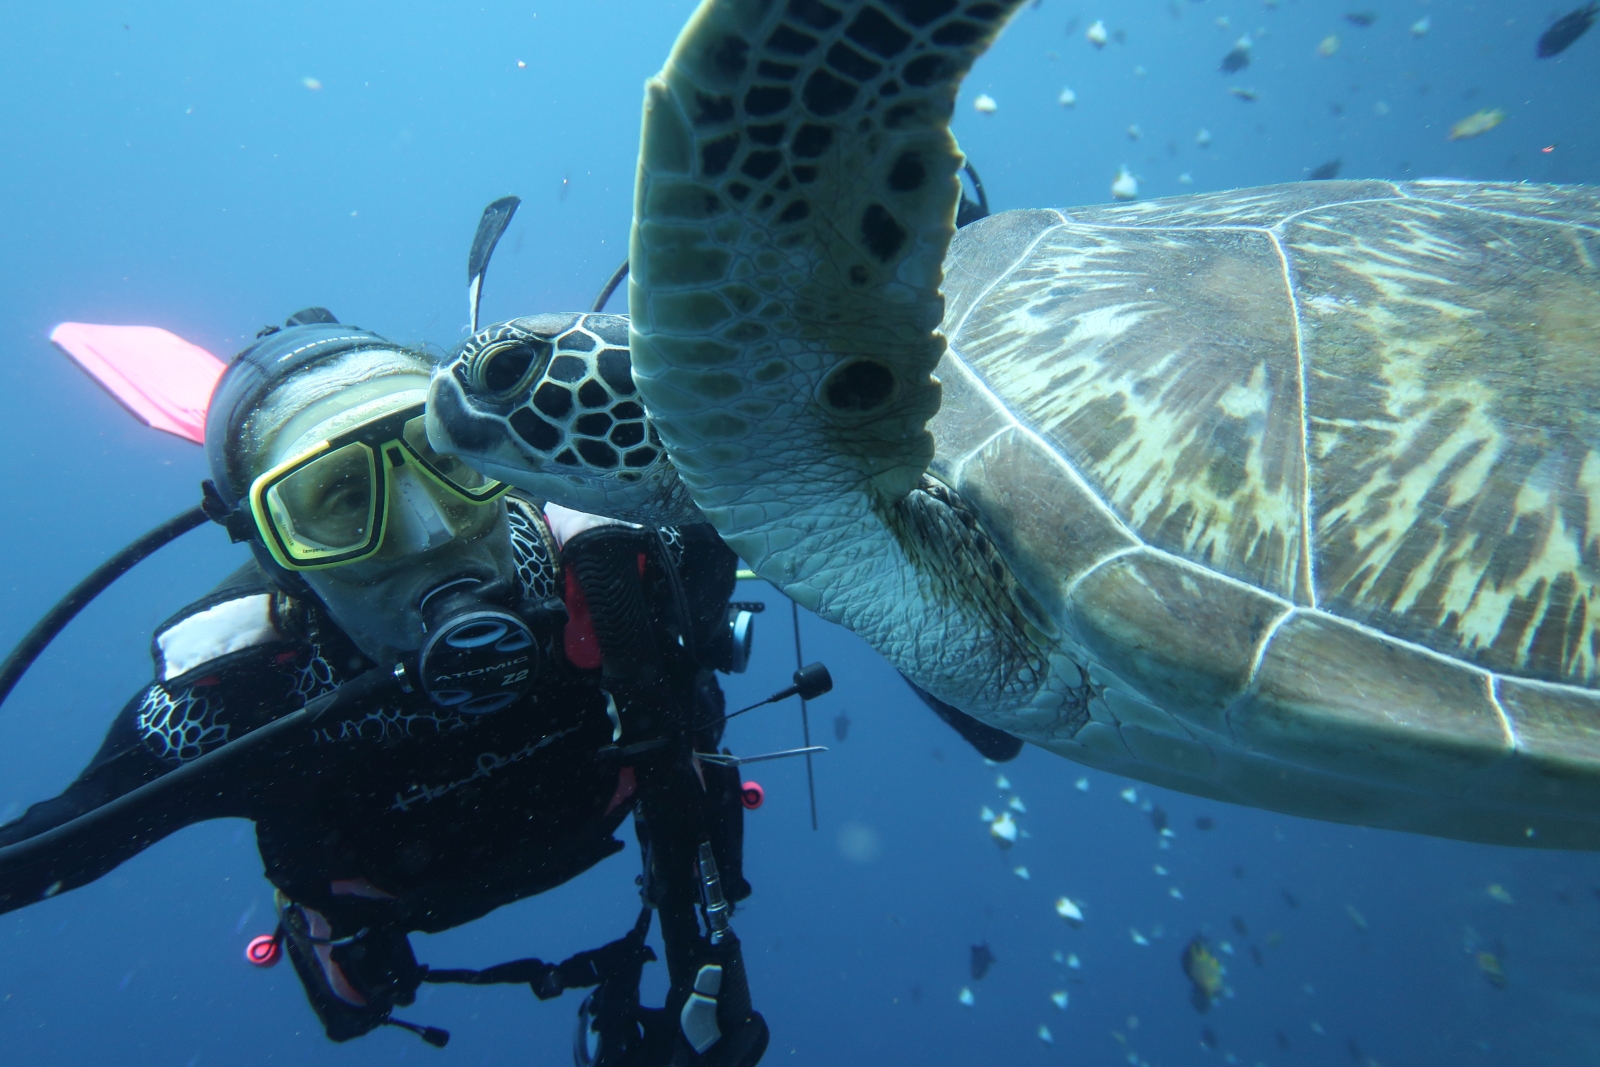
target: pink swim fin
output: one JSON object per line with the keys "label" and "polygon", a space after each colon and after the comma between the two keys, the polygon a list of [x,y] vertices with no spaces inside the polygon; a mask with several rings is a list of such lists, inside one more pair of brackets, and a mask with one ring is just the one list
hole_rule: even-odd
{"label": "pink swim fin", "polygon": [[56,325],[49,338],[137,417],[149,425],[203,445],[206,413],[214,387],[226,364],[206,350],[188,342],[163,329],[144,326],[116,326],[67,322]]}

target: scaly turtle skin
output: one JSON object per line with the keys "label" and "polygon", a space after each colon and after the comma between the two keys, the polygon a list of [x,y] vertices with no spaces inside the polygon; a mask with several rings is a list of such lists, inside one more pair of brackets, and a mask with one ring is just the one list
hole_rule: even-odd
{"label": "scaly turtle skin", "polygon": [[[1600,198],[1593,189],[1438,182],[1324,182],[1076,211],[1010,211],[953,234],[961,158],[947,127],[959,81],[1016,4],[932,0],[717,2],[702,4],[647,94],[631,256],[632,378],[684,489],[742,558],[802,604],[855,630],[921,687],[984,721],[1078,761],[1184,791],[1307,816],[1506,844],[1600,849],[1600,426]],[[536,360],[495,413],[484,406],[485,349],[475,341],[435,382],[436,443],[536,492],[628,518],[686,507],[666,467],[634,482],[533,457],[504,418],[544,380]]]}

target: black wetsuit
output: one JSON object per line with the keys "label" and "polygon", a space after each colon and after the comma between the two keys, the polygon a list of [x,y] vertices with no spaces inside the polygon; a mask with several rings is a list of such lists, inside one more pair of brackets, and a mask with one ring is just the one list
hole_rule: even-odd
{"label": "black wetsuit", "polygon": [[[373,667],[316,603],[287,597],[252,563],[156,631],[157,681],[122,709],[91,765],[58,797],[33,805],[21,819],[0,828],[0,912],[91,881],[159,838],[195,821],[228,816],[253,819],[267,877],[278,888],[288,949],[330,1037],[343,1041],[387,1022],[392,1006],[409,1004],[420,981],[527,981],[542,998],[567,987],[602,984],[602,1002],[635,1006],[643,933],[557,966],[528,959],[490,973],[434,972],[414,961],[406,933],[444,930],[560,884],[624,847],[612,834],[632,812],[645,857],[644,899],[660,916],[673,993],[624,1062],[665,1062],[677,1036],[676,1016],[705,962],[734,967],[739,987],[718,1017],[725,1035],[747,1022],[766,1031],[749,1007],[736,940],[713,947],[699,929],[695,850],[710,841],[729,901],[749,895],[742,873],[742,814],[737,771],[693,760],[692,751],[713,751],[721,733],[722,695],[713,672],[729,666],[728,616],[736,559],[707,526],[657,532],[612,524],[579,533],[557,549],[541,513],[525,502],[508,497],[521,586],[531,603],[560,596],[570,616],[546,632],[545,666],[531,697],[487,716],[465,717],[398,694],[326,717],[239,766],[124,819],[113,831],[87,834],[12,862],[5,849],[71,822],[272,722]],[[751,1063],[753,1037],[739,1059],[732,1040],[708,1049],[707,1062]],[[603,1023],[635,1032],[614,1013]]]}

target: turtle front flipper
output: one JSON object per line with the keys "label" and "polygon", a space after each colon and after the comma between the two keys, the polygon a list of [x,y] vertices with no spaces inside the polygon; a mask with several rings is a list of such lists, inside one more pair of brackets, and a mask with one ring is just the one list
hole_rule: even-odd
{"label": "turtle front flipper", "polygon": [[1018,586],[969,507],[925,475],[935,448],[925,425],[939,408],[940,386],[931,374],[944,351],[942,264],[955,229],[963,159],[948,128],[959,83],[1019,3],[895,0],[877,2],[709,0],[695,12],[661,74],[647,85],[630,259],[631,346],[635,381],[684,484],[727,543],[760,574],[807,608],[856,632],[926,691],[998,728],[1038,741],[1072,736],[1086,719],[1087,681],[1049,616]]}
{"label": "turtle front flipper", "polygon": [[942,262],[954,230],[962,157],[948,128],[959,81],[996,35],[1016,3],[957,4],[954,0],[858,2],[719,0],[702,4],[680,37],[664,70],[647,88],[631,250],[630,304],[635,379],[695,499],[759,572],[770,573],[784,544],[780,529],[826,502],[861,493],[863,503],[894,504],[917,486],[934,452],[925,424],[939,406],[939,387],[931,373],[942,353]]}

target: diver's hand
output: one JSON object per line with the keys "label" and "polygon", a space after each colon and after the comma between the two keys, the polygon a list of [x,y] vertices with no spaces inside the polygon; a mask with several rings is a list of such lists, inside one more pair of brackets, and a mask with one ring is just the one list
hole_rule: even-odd
{"label": "diver's hand", "polygon": [[627,935],[599,948],[578,953],[553,968],[542,983],[532,983],[533,992],[542,999],[549,999],[569,988],[583,988],[621,980],[623,985],[633,990],[633,999],[637,1000],[637,990],[644,964],[657,960],[657,955],[645,942],[651,919],[651,909],[643,908],[634,927]]}

